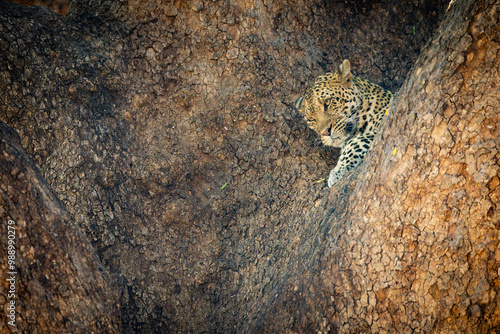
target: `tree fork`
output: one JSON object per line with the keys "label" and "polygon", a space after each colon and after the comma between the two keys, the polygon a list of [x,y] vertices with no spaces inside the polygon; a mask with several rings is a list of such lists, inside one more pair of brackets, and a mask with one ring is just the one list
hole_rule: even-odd
{"label": "tree fork", "polygon": [[[107,327],[110,332],[413,332],[489,332],[499,327],[498,148],[498,1],[454,1],[442,1],[433,6],[388,2],[385,7],[378,4],[312,1],[231,1],[198,1],[77,1],[65,19],[41,8],[25,8],[0,2],[0,120],[19,132],[21,144],[66,208],[57,209],[69,218],[53,221],[54,230],[71,228],[70,235],[83,231],[100,259],[94,259],[91,249],[81,253],[96,269],[100,260],[121,286],[120,312],[113,303],[85,308],[82,332]],[[330,191],[319,181],[334,166],[336,154],[314,144],[314,137],[292,105],[316,76],[336,68],[343,59],[349,59],[359,75],[394,91],[400,88],[378,139],[365,162]],[[14,199],[49,213],[54,209],[26,190],[30,185],[19,183],[4,176],[11,205],[1,204],[4,219],[22,211]],[[68,326],[78,323],[67,300],[77,295],[78,287],[96,281],[112,296],[114,290],[95,275],[87,282],[76,279],[73,293],[59,293],[53,319],[68,319]],[[35,299],[18,323],[22,331],[57,331],[57,322],[29,318],[37,309]],[[56,248],[33,247],[47,258],[66,251],[74,242],[63,237]],[[54,284],[71,282],[79,270],[69,267],[67,276],[54,275]],[[40,237],[47,218],[33,219],[33,240]],[[12,162],[3,156],[4,175],[13,175]],[[19,149],[13,156],[21,167],[29,163]],[[29,281],[20,286],[20,298],[29,298]],[[15,138],[2,132],[2,143],[14,146]],[[41,278],[48,265],[29,269]],[[89,325],[98,313],[99,309],[106,320]],[[20,252],[27,262],[33,255]]]}

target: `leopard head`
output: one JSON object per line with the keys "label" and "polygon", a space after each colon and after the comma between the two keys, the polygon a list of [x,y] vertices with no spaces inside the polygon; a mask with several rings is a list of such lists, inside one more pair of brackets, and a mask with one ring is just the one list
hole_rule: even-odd
{"label": "leopard head", "polygon": [[296,100],[295,105],[296,109],[303,114],[308,126],[318,134],[324,144],[328,146],[342,147],[346,140],[353,136],[357,130],[356,117],[356,111],[362,103],[357,88],[353,83],[353,76],[350,69],[350,62],[345,59],[339,67],[339,71],[332,73],[328,73],[317,78],[304,96]]}

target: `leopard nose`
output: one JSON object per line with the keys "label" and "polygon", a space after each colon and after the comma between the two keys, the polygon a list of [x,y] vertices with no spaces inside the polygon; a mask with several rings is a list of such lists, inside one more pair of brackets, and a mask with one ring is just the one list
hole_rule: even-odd
{"label": "leopard nose", "polygon": [[331,124],[322,134],[322,136],[330,136],[331,132]]}

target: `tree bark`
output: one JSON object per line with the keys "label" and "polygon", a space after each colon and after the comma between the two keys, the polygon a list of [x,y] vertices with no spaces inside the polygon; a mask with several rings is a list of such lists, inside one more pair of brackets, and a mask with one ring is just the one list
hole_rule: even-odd
{"label": "tree bark", "polygon": [[[321,258],[309,275],[303,275],[277,302],[262,328],[279,329],[278,317],[283,321],[292,318],[300,319],[295,328],[299,332],[305,328],[316,328],[324,320],[319,330],[346,333],[373,332],[409,333],[414,332],[439,333],[491,333],[500,330],[500,250],[499,123],[500,88],[498,84],[500,61],[499,1],[458,1],[453,4],[430,44],[423,52],[397,96],[371,155],[359,170],[332,191],[312,217],[326,217],[319,221],[325,232],[320,237]],[[302,305],[288,313],[285,306],[296,303]]]}
{"label": "tree bark", "polygon": [[[417,56],[446,10],[447,0],[433,6],[412,2],[402,7],[398,1],[361,3],[310,1],[172,1],[159,4],[155,1],[75,1],[66,19],[42,9],[0,3],[0,119],[19,132],[23,146],[66,207],[71,218],[57,223],[65,227],[72,218],[86,234],[107,270],[121,283],[120,314],[111,307],[100,309],[112,325],[120,315],[123,332],[396,332],[491,331],[499,327],[498,178],[498,42],[498,1],[458,1],[448,7],[445,18],[416,63]],[[329,192],[321,180],[334,165],[336,154],[314,144],[316,140],[292,105],[317,75],[334,69],[345,58],[350,58],[354,72],[394,91],[403,84],[375,146],[366,161]],[[4,210],[9,218],[16,209],[15,205]],[[41,248],[42,255],[52,251]],[[61,247],[72,243],[62,240]]]}
{"label": "tree bark", "polygon": [[26,6],[43,6],[49,8],[55,12],[61,15],[66,15],[69,10],[71,0],[5,0],[7,1],[19,4]]}
{"label": "tree bark", "polygon": [[2,191],[0,195],[1,244],[1,254],[0,269],[2,273],[2,286],[0,291],[2,307],[1,333],[19,332],[24,333],[87,333],[91,332],[108,333],[121,333],[118,286],[111,279],[109,273],[104,269],[87,238],[71,219],[63,205],[26,154],[15,131],[0,123],[0,182]]}

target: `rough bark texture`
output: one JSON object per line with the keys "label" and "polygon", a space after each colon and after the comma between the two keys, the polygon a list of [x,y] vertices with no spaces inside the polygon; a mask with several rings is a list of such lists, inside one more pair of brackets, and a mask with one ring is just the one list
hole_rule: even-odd
{"label": "rough bark texture", "polygon": [[[332,191],[313,217],[327,217],[319,223],[326,229],[321,238],[321,260],[310,274],[289,289],[276,304],[263,328],[279,330],[276,319],[303,318],[295,328],[300,332],[308,324],[314,329],[323,317],[324,325],[320,330],[347,333],[373,332],[410,333],[414,332],[447,333],[500,333],[500,221],[499,152],[500,56],[499,1],[457,1],[413,69],[392,106],[378,143],[357,176],[346,180]],[[283,312],[287,305],[302,305],[288,314]]]}
{"label": "rough bark texture", "polygon": [[71,0],[5,0],[7,1],[19,4],[21,4],[25,6],[43,6],[48,8],[61,15],[65,15],[68,13],[70,5]]}
{"label": "rough bark texture", "polygon": [[[2,283],[0,289],[0,302],[2,306],[2,319],[0,319],[0,333],[18,332],[25,333],[119,333],[121,328],[118,302],[119,296],[117,286],[113,285],[109,275],[100,263],[90,243],[79,227],[72,221],[64,207],[25,152],[20,143],[20,139],[17,133],[0,122],[0,209],[1,256],[0,267],[2,275]],[[4,318],[11,301],[15,302],[15,327],[8,324],[13,318]],[[9,239],[15,249],[13,254],[11,247],[9,254],[14,255],[12,264],[7,261]],[[7,278],[15,280],[13,289]],[[13,292],[18,298],[8,297]]]}
{"label": "rough bark texture", "polygon": [[400,2],[246,1],[140,1],[76,1],[66,20],[40,8],[24,8],[0,2],[0,119],[19,132],[24,147],[92,243],[106,268],[122,282],[121,317],[124,332],[380,332],[423,332],[493,330],[498,325],[498,175],[498,120],[494,110],[498,105],[498,2],[455,3],[399,94],[373,153],[365,164],[329,192],[321,180],[335,163],[335,155],[314,144],[315,138],[292,107],[294,101],[320,73],[335,69],[344,57],[351,60],[354,72],[393,90],[400,86],[445,10],[447,0],[431,6],[416,0],[401,7]]}

